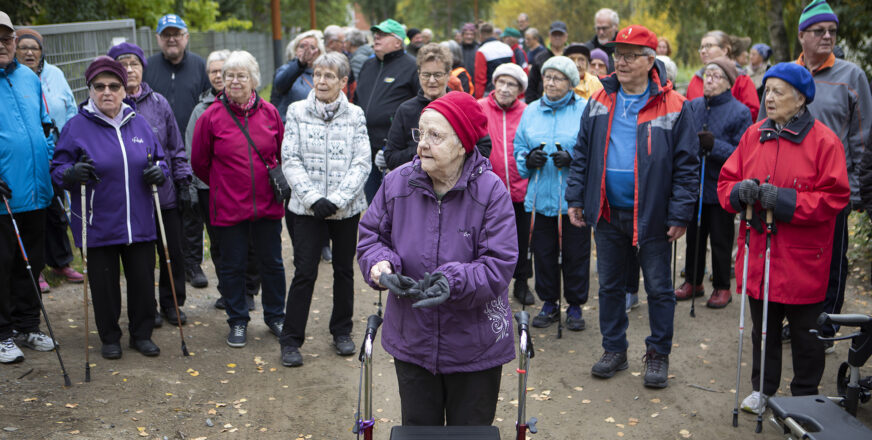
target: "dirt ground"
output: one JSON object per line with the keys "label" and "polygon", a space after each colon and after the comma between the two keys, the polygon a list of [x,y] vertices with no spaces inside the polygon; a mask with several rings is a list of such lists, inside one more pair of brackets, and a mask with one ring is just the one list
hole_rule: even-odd
{"label": "dirt ground", "polygon": [[[65,389],[55,354],[25,350],[26,362],[0,367],[0,439],[103,439],[126,438],[188,439],[292,439],[351,438],[358,391],[359,363],[355,357],[343,358],[333,353],[328,327],[331,304],[332,267],[322,262],[309,322],[309,339],[302,349],[305,366],[293,369],[281,367],[278,342],[263,322],[260,304],[252,314],[247,347],[238,350],[225,345],[227,329],[224,312],[213,308],[217,294],[213,266],[208,262],[203,268],[210,277],[209,288],[188,290],[186,338],[192,357],[182,357],[177,328],[167,325],[155,330],[153,339],[163,350],[158,358],[146,358],[125,346],[122,360],[108,361],[101,358],[99,342],[91,322],[90,353],[92,381],[84,384],[84,334],[81,285],[61,284],[44,297],[73,386]],[[587,329],[579,333],[564,331],[562,339],[556,339],[556,327],[532,330],[536,352],[530,371],[527,416],[539,418],[539,431],[532,439],[719,439],[782,438],[767,424],[762,435],[754,435],[755,417],[742,413],[738,429],[731,426],[735,381],[738,298],[725,310],[710,310],[698,301],[696,319],[689,318],[689,302],[677,304],[669,387],[659,391],[642,387],[644,337],[649,333],[646,302],[630,313],[630,368],[609,380],[596,380],[588,372],[601,353],[597,309],[597,277],[592,270],[591,301],[584,307]],[[377,344],[375,353],[374,402],[377,439],[389,439],[390,427],[400,424],[400,409],[392,360]],[[495,424],[505,439],[514,438],[518,385],[515,361],[505,366]],[[868,271],[856,269],[851,276],[844,311],[871,313]],[[376,293],[363,284],[358,272],[354,340],[360,343],[367,316],[375,312]],[[837,365],[847,356],[848,342],[836,344],[836,354],[827,356],[827,368],[821,385],[823,393],[834,394]],[[749,393],[751,344],[749,323],[745,343],[741,398]],[[792,374],[788,346],[784,349],[783,393]],[[288,285],[293,273],[290,242],[284,234]],[[872,427],[872,406],[861,406],[859,420]],[[126,328],[126,317],[122,312],[121,327]]]}

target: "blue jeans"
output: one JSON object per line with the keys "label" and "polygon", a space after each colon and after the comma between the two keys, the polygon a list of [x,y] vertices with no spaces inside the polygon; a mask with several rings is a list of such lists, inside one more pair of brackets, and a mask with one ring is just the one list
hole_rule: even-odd
{"label": "blue jeans", "polygon": [[284,320],[285,287],[285,276],[281,250],[281,220],[260,219],[253,221],[244,221],[230,227],[214,226],[214,230],[220,237],[221,264],[216,267],[222,288],[220,292],[225,301],[228,325],[249,323],[250,319],[245,296],[246,292],[245,277],[248,256],[249,236],[254,247],[254,252],[258,259],[262,283],[262,300],[265,323],[271,323]]}
{"label": "blue jeans", "polygon": [[599,276],[599,284],[600,326],[603,337],[602,346],[608,352],[622,352],[627,350],[628,344],[626,333],[628,322],[625,302],[628,273],[631,268],[632,257],[636,255],[644,277],[644,284],[648,300],[649,320],[651,335],[645,339],[647,347],[667,356],[671,352],[675,303],[670,270],[671,246],[664,231],[662,238],[651,240],[637,249],[632,246],[633,228],[633,212],[626,210],[611,209],[611,223],[601,218],[595,230],[595,240],[597,251],[597,265]]}

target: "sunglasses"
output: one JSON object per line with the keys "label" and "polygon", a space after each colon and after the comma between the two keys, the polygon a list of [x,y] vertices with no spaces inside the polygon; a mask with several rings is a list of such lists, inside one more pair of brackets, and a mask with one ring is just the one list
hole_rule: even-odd
{"label": "sunglasses", "polygon": [[109,84],[100,83],[96,83],[92,84],[92,87],[96,92],[101,93],[105,91],[107,86],[111,92],[116,92],[120,91],[122,87],[121,83],[114,82]]}

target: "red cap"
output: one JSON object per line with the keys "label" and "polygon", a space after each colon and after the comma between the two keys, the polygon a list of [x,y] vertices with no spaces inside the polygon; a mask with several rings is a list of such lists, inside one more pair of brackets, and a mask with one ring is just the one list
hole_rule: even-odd
{"label": "red cap", "polygon": [[656,34],[645,27],[640,25],[630,25],[620,30],[617,34],[614,41],[607,42],[605,45],[611,47],[617,44],[626,44],[644,46],[656,50],[658,44],[658,40]]}
{"label": "red cap", "polygon": [[477,101],[468,93],[456,91],[452,91],[428,104],[424,110],[431,109],[437,111],[446,118],[459,138],[466,152],[470,153],[478,140],[487,134],[487,119]]}

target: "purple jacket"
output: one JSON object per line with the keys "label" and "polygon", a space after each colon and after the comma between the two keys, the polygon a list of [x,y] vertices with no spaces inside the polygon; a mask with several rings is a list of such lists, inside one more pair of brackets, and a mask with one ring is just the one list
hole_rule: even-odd
{"label": "purple jacket", "polygon": [[176,194],[174,182],[182,181],[190,183],[192,179],[192,172],[187,157],[184,143],[173,113],[166,98],[157,92],[153,91],[147,83],[142,82],[140,95],[134,99],[136,113],[147,121],[151,127],[157,141],[163,148],[170,171],[170,178],[158,189],[162,209],[176,208]]}
{"label": "purple jacket", "polygon": [[396,272],[420,280],[425,272],[441,271],[447,277],[450,287],[450,298],[438,307],[413,309],[412,300],[388,295],[382,339],[383,348],[397,359],[418,365],[435,374],[480,371],[507,363],[515,357],[512,316],[508,298],[508,285],[515,267],[518,253],[515,221],[510,196],[505,186],[492,171],[488,160],[476,150],[466,159],[461,177],[453,189],[437,200],[430,178],[421,168],[417,157],[388,174],[359,224],[358,260],[366,282],[374,288],[383,289],[370,279],[370,268],[381,260],[389,261]]}
{"label": "purple jacket", "polygon": [[152,154],[153,160],[159,161],[167,176],[168,171],[163,161],[164,153],[154,136],[151,128],[144,118],[138,116],[131,107],[124,105],[120,126],[116,127],[98,115],[89,101],[80,105],[78,114],[67,122],[60,136],[51,166],[51,173],[54,183],[70,191],[71,199],[71,227],[76,246],[81,248],[81,201],[79,185],[63,186],[63,173],[85,153],[93,160],[100,183],[90,181],[86,187],[88,230],[88,248],[151,241],[156,239],[155,216],[153,195],[143,179],[143,171],[148,165],[147,154]]}

